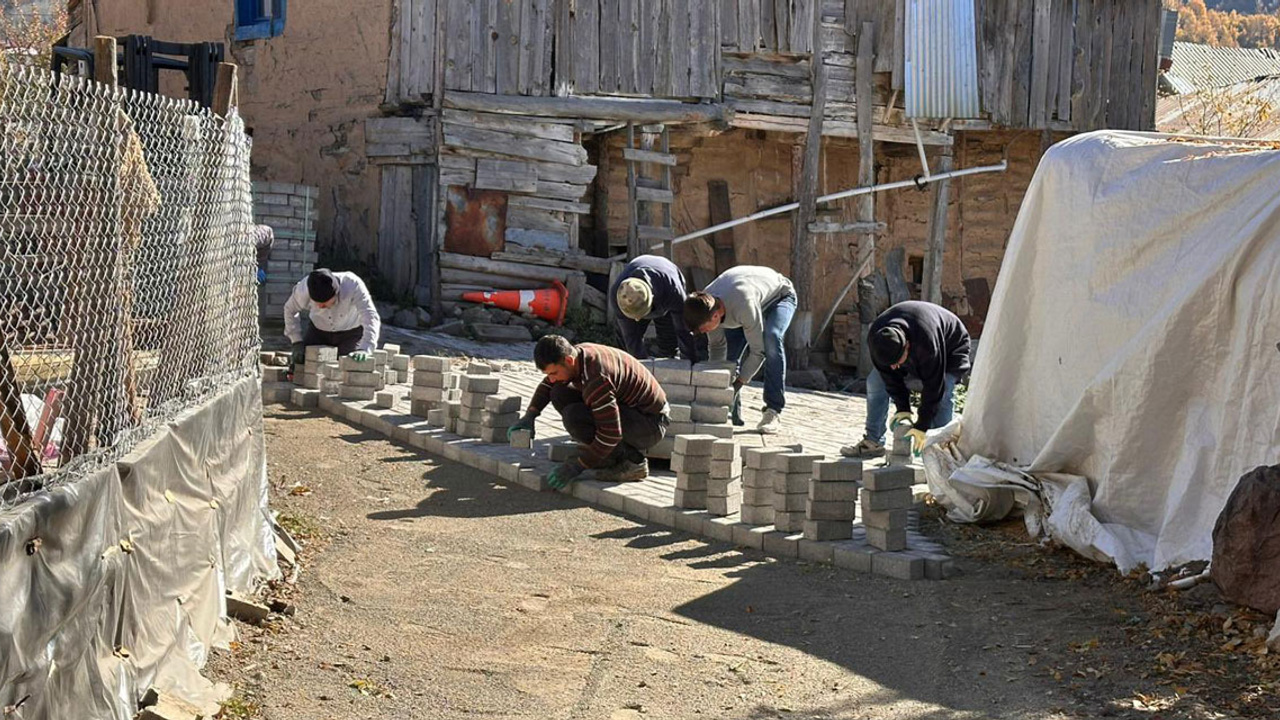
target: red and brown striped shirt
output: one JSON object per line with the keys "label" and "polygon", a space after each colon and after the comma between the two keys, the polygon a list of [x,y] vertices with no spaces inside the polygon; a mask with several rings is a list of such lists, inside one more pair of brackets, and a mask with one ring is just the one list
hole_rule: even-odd
{"label": "red and brown striped shirt", "polygon": [[[569,387],[581,391],[585,402],[592,412],[595,426],[595,440],[579,457],[586,468],[598,467],[612,452],[622,439],[619,405],[628,406],[647,414],[660,414],[667,403],[665,392],[650,371],[640,362],[622,350],[598,344],[584,343],[576,346],[579,370],[578,377],[568,383]],[[528,411],[534,417],[540,414],[550,400],[551,382],[545,377],[530,399]]]}

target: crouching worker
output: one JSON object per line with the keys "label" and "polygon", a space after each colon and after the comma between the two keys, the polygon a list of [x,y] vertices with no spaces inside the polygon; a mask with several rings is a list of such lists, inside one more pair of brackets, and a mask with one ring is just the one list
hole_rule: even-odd
{"label": "crouching worker", "polygon": [[553,404],[563,421],[566,431],[583,447],[580,456],[558,465],[547,477],[548,484],[555,489],[563,488],[588,469],[593,469],[598,480],[614,482],[643,480],[649,474],[645,451],[662,440],[669,424],[669,412],[664,391],[646,367],[624,351],[606,346],[586,343],[575,346],[559,335],[548,335],[538,340],[534,352],[535,365],[547,376],[535,391],[525,414],[508,432],[534,429],[534,421],[548,403]]}
{"label": "crouching worker", "polygon": [[[377,346],[380,332],[380,319],[371,296],[364,283],[356,274],[348,272],[335,272],[323,268],[315,270],[296,284],[283,309],[286,335],[292,343],[292,361],[295,366],[304,363],[306,345],[321,345],[337,347],[339,356],[349,355],[358,360],[367,359]],[[309,323],[304,333],[300,314],[307,310]]]}

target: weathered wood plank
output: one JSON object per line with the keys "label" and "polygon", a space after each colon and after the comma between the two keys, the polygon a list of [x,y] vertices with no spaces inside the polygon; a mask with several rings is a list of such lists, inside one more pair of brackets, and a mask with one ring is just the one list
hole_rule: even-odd
{"label": "weathered wood plank", "polygon": [[1147,0],[1147,18],[1148,30],[1147,39],[1144,45],[1145,49],[1142,84],[1140,90],[1143,94],[1143,106],[1138,128],[1142,130],[1151,130],[1155,128],[1156,95],[1151,89],[1156,87],[1159,68],[1159,53],[1162,18],[1162,3],[1157,0]]}
{"label": "weathered wood plank", "polygon": [[672,100],[622,100],[607,98],[546,98],[515,96],[501,96],[478,93],[455,92],[444,96],[445,107],[486,112],[552,117],[581,118],[649,123],[686,122],[710,122],[724,119],[726,107],[719,103],[684,103]]}
{"label": "weathered wood plank", "polygon": [[548,162],[575,165],[583,165],[586,161],[586,149],[579,145],[518,136],[508,133],[445,122],[443,126],[446,146],[482,151],[502,155],[527,158]]}
{"label": "weathered wood plank", "polygon": [[1076,0],[1060,0],[1061,8],[1058,32],[1064,36],[1059,48],[1059,68],[1057,95],[1055,103],[1057,119],[1068,123],[1071,119],[1071,87],[1074,69],[1074,58],[1075,30],[1074,16]]}
{"label": "weathered wood plank", "polygon": [[639,27],[638,19],[639,15],[638,0],[617,0],[619,11],[618,40],[619,64],[618,91],[625,94],[640,94],[638,81]]}
{"label": "weathered wood plank", "polygon": [[392,4],[392,19],[390,33],[391,39],[388,58],[388,68],[384,98],[384,102],[391,104],[400,102],[401,96],[401,69],[402,61],[401,56],[404,45],[402,37],[404,22],[409,21],[406,11],[406,7],[411,0],[394,0]]}
{"label": "weathered wood plank", "polygon": [[1031,127],[1041,128],[1046,126],[1046,99],[1051,67],[1055,63],[1057,58],[1051,56],[1052,26],[1052,0],[1034,0],[1034,10],[1032,32],[1030,89],[1028,98],[1029,108],[1028,122]]}
{"label": "weathered wood plank", "polygon": [[[555,12],[559,4],[556,0],[534,0],[537,5],[543,8],[541,15],[542,39],[540,48],[541,54],[541,61],[537,64],[536,71],[537,82],[534,94],[540,96],[548,96],[554,94],[554,89],[552,85],[552,76],[554,61],[553,51],[558,44],[572,44],[572,34],[568,26],[562,35],[556,36]],[[570,47],[566,52],[573,52]]]}
{"label": "weathered wood plank", "polygon": [[[581,203],[536,197],[513,196],[508,199],[508,207],[516,207],[536,209],[566,213],[581,214],[591,214],[591,205],[587,203]],[[538,169],[534,166],[535,176]]]}
{"label": "weathered wood plank", "polygon": [[574,42],[573,53],[574,79],[578,93],[591,94],[601,91],[600,79],[602,70],[601,21],[601,0],[577,0],[573,34]]}
{"label": "weathered wood plank", "polygon": [[668,203],[674,202],[674,196],[672,191],[667,189],[655,188],[638,186],[635,190],[635,197],[641,202]]}
{"label": "weathered wood plank", "polygon": [[838,233],[881,234],[885,233],[887,229],[886,223],[880,222],[846,222],[816,221],[809,224],[809,232],[823,234],[834,234]]}
{"label": "weathered wood plank", "polygon": [[588,189],[585,185],[545,180],[540,172],[536,195],[542,197],[573,201],[580,201],[585,195]]}
{"label": "weathered wood plank", "polygon": [[[931,200],[931,210],[924,262],[923,299],[939,305],[943,303],[942,290],[942,283],[947,231],[950,179],[942,179],[933,184],[933,196]],[[949,148],[942,155],[937,162],[939,174],[950,172],[953,168],[953,158]]]}
{"label": "weathered wood plank", "polygon": [[1128,69],[1128,60],[1131,49],[1131,5],[1126,2],[1117,4],[1112,30],[1110,74],[1106,91],[1106,119],[1107,127],[1124,128],[1125,106],[1127,99],[1125,89],[1129,86]]}
{"label": "weathered wood plank", "polygon": [[[722,180],[708,180],[709,221],[713,226],[733,220],[728,183]],[[712,234],[709,238],[714,254],[714,269],[717,274],[737,265],[733,229],[729,228]]]}
{"label": "weathered wood plank", "polygon": [[539,230],[532,230],[520,228],[506,228],[503,239],[508,243],[529,247],[558,248],[565,249],[570,248],[570,239],[567,233],[563,234]]}
{"label": "weathered wood plank", "polygon": [[[808,123],[807,118],[756,114],[743,112],[733,115],[729,122],[732,127],[736,127],[767,130],[792,133],[805,133]],[[915,144],[916,139],[912,129],[895,126],[873,124],[873,137],[876,142]],[[855,123],[826,119],[823,124],[823,135],[830,136],[858,138],[858,131]],[[926,146],[943,146],[953,144],[953,138],[946,133],[922,130],[920,139]]]}
{"label": "weathered wood plank", "polygon": [[[811,111],[805,142],[800,176],[793,181],[799,206],[793,215],[791,265],[792,277],[797,297],[797,331],[788,335],[788,349],[795,351],[795,365],[802,369],[807,367],[814,302],[815,262],[815,236],[808,230],[816,211],[816,199],[820,188],[819,167],[822,145],[822,127],[827,91],[827,68],[822,59],[820,47],[821,25],[820,11],[815,7],[814,16],[810,18],[812,45],[816,49],[811,62],[813,94]],[[869,97],[864,96],[865,103],[870,109]],[[859,58],[870,65],[871,59]]]}
{"label": "weathered wood plank", "polygon": [[514,277],[523,277],[548,282],[555,280],[566,282],[580,272],[570,269],[544,266],[530,263],[498,261],[482,257],[442,251],[439,255],[439,262],[442,268],[447,268]]}
{"label": "weathered wood plank", "polygon": [[412,292],[418,265],[415,225],[412,215],[412,168],[407,166],[388,165],[382,167],[382,186],[377,259],[379,272],[398,293]]}
{"label": "weathered wood plank", "polygon": [[658,47],[659,24],[662,2],[639,2],[640,20],[639,35],[640,39],[637,60],[637,86],[640,93],[646,95],[655,95],[654,89],[655,85]]}
{"label": "weathered wood plank", "polygon": [[1056,117],[1057,107],[1057,95],[1062,66],[1061,48],[1064,43],[1064,36],[1066,43],[1070,41],[1070,25],[1064,24],[1063,19],[1063,11],[1066,5],[1071,0],[1051,0],[1050,21],[1050,39],[1048,51],[1049,72],[1046,82],[1044,120],[1046,125]]}
{"label": "weathered wood plank", "polygon": [[[857,119],[857,135],[859,142],[859,185],[865,187],[875,185],[875,143],[872,110],[869,104],[859,104]],[[873,81],[873,47],[871,25],[865,22],[859,30],[857,77],[857,95],[865,97],[870,93]],[[874,193],[868,193],[855,198],[855,216],[857,221],[863,223],[875,223]],[[859,236],[859,260],[874,266],[876,240],[873,232]]]}
{"label": "weathered wood plank", "polygon": [[1034,49],[1034,19],[1035,3],[1031,0],[1023,0],[1019,6],[1019,12],[1015,29],[1013,89],[1013,101],[1011,123],[1016,127],[1028,127],[1030,123],[1030,94],[1032,85]]}
{"label": "weathered wood plank", "polygon": [[[737,0],[719,0],[721,9],[721,31],[720,40],[722,47],[726,50],[735,50],[738,45],[738,21],[737,12],[739,4]],[[664,12],[668,5],[664,0],[663,4]],[[669,27],[669,24],[663,26]]]}
{"label": "weathered wood plank", "polygon": [[538,14],[544,4],[538,0],[531,0],[520,12],[517,52],[517,72],[516,93],[523,95],[537,94],[533,89],[536,83],[533,65],[535,61],[541,63],[541,44],[544,38],[539,22]]}
{"label": "weathered wood plank", "polygon": [[390,144],[406,144],[418,147],[422,150],[433,150],[434,130],[431,118],[393,117],[378,117],[365,120],[365,138],[367,143]]}
{"label": "weathered wood plank", "polygon": [[723,69],[726,75],[731,74],[743,75],[752,74],[773,75],[796,80],[809,81],[811,73],[808,61],[793,57],[731,54],[725,53],[723,60]]}
{"label": "weathered wood plank", "polygon": [[563,142],[575,142],[575,134],[572,124],[537,121],[529,118],[497,113],[485,113],[446,108],[441,111],[444,121],[462,125],[469,125],[480,128],[507,132],[519,135]]}
{"label": "weathered wood plank", "polygon": [[436,52],[437,0],[413,0],[411,36],[414,47],[407,85],[406,100],[413,102],[424,102],[424,96],[434,93],[435,60]]}
{"label": "weathered wood plank", "polygon": [[[736,4],[736,15],[738,30],[737,49],[741,52],[751,53],[759,51],[761,46],[760,15],[759,0],[739,0]],[[772,4],[772,0],[764,0],[768,4]]]}
{"label": "weathered wood plank", "polygon": [[609,94],[617,93],[619,88],[621,53],[620,31],[621,15],[620,0],[600,0],[599,41],[599,92]]}
{"label": "weathered wood plank", "polygon": [[754,0],[748,10],[758,15],[759,21],[760,44],[762,48],[777,49],[781,38],[781,42],[785,47],[790,18],[789,2],[785,0]]}
{"label": "weathered wood plank", "polygon": [[692,42],[690,44],[690,95],[697,97],[715,97],[719,95],[718,81],[720,76],[717,71],[720,53],[718,43],[714,41],[719,32],[715,29],[716,15],[716,7],[714,3],[704,2],[695,2],[690,4],[690,33]]}
{"label": "weathered wood plank", "polygon": [[810,83],[772,75],[752,75],[735,75],[724,77],[724,95],[736,97],[752,97],[774,101],[787,101],[807,104],[812,96]]}
{"label": "weathered wood plank", "polygon": [[556,0],[552,5],[552,24],[554,28],[554,42],[543,43],[548,47],[556,46],[552,65],[553,69],[554,85],[551,91],[554,96],[566,96],[583,91],[575,86],[581,80],[576,76],[582,72],[580,65],[583,52],[582,39],[578,34],[580,29],[577,25],[569,3]]}
{"label": "weathered wood plank", "polygon": [[1114,13],[1116,9],[1115,3],[1108,3],[1103,0],[1095,0],[1096,12],[1100,15],[1094,38],[1094,51],[1095,55],[1094,70],[1095,77],[1093,88],[1090,128],[1101,128],[1105,126],[1107,104],[1110,81],[1110,72],[1112,53],[1112,28],[1115,21]]}
{"label": "weathered wood plank", "polygon": [[651,163],[669,166],[676,166],[678,161],[676,156],[670,154],[653,151],[623,147],[623,154],[624,160],[635,162]]}
{"label": "weathered wood plank", "polygon": [[527,163],[483,158],[476,161],[476,174],[474,187],[478,189],[499,190],[509,192],[532,193],[537,191],[537,173],[535,168]]}
{"label": "weathered wood plank", "polygon": [[440,0],[447,5],[445,44],[446,49],[445,70],[445,83],[448,90],[470,91],[472,87],[471,82],[471,49],[470,45],[472,17],[468,0]]}
{"label": "weathered wood plank", "polygon": [[657,7],[658,11],[654,26],[655,46],[653,91],[654,97],[670,97],[674,96],[672,77],[672,56],[673,52],[671,43],[670,24],[671,7],[669,0],[654,0],[653,4]]}
{"label": "weathered wood plank", "polygon": [[494,42],[495,92],[502,94],[520,94],[520,81],[519,70],[521,50],[521,8],[525,3],[518,0],[495,0],[497,4],[496,9],[495,30],[497,37]]}
{"label": "weathered wood plank", "polygon": [[1074,22],[1075,26],[1075,38],[1073,51],[1070,108],[1073,128],[1082,131],[1090,129],[1088,123],[1089,113],[1088,109],[1091,96],[1093,52],[1092,46],[1095,21],[1094,0],[1077,0]]}
{"label": "weathered wood plank", "polygon": [[820,0],[792,0],[793,12],[789,33],[789,42],[788,51],[795,53],[810,53],[813,46],[813,24],[817,10],[816,6]]}
{"label": "weathered wood plank", "polygon": [[439,271],[436,254],[439,249],[435,208],[436,198],[437,168],[429,165],[415,167],[411,170],[412,178],[412,198],[411,211],[414,222],[417,260],[416,277],[416,286],[428,288],[431,298],[435,299],[439,291]]}
{"label": "weathered wood plank", "polygon": [[536,209],[515,207],[508,206],[506,218],[507,226],[532,230],[541,230],[568,235],[569,225],[560,213]]}
{"label": "weathered wood plank", "polygon": [[670,0],[671,14],[670,18],[672,57],[671,71],[672,83],[672,96],[677,97],[688,97],[690,93],[690,55],[687,51],[690,43],[690,17],[691,3],[698,0]]}
{"label": "weathered wood plank", "polygon": [[[612,263],[608,258],[601,258],[572,252],[568,253],[544,253],[520,249],[495,252],[491,256],[492,260],[509,261],[580,270],[587,272],[604,275],[609,275]],[[524,199],[517,196],[511,199]]]}

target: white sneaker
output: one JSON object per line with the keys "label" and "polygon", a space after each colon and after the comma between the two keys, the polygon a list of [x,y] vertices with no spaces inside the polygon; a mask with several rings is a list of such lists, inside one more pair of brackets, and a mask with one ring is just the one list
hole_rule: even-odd
{"label": "white sneaker", "polygon": [[781,430],[780,413],[770,408],[765,408],[763,412],[761,420],[756,429],[762,434],[778,434]]}

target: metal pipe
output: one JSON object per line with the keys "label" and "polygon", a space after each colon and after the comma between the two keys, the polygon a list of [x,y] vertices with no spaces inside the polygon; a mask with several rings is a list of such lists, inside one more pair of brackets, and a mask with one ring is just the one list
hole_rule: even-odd
{"label": "metal pipe", "polygon": [[[934,175],[927,179],[913,179],[860,187],[823,196],[816,199],[815,203],[825,203],[874,192],[907,188],[918,188],[925,184],[945,179],[991,172],[999,172],[1007,170],[1008,160],[1003,160],[1000,164],[968,168]],[[800,206],[797,202],[761,211],[745,217],[719,224],[675,238],[671,241],[672,245],[705,236],[726,229],[794,210]],[[623,253],[609,258],[614,261],[624,260],[627,254]],[[650,250],[657,249],[663,245],[650,245]]]}

